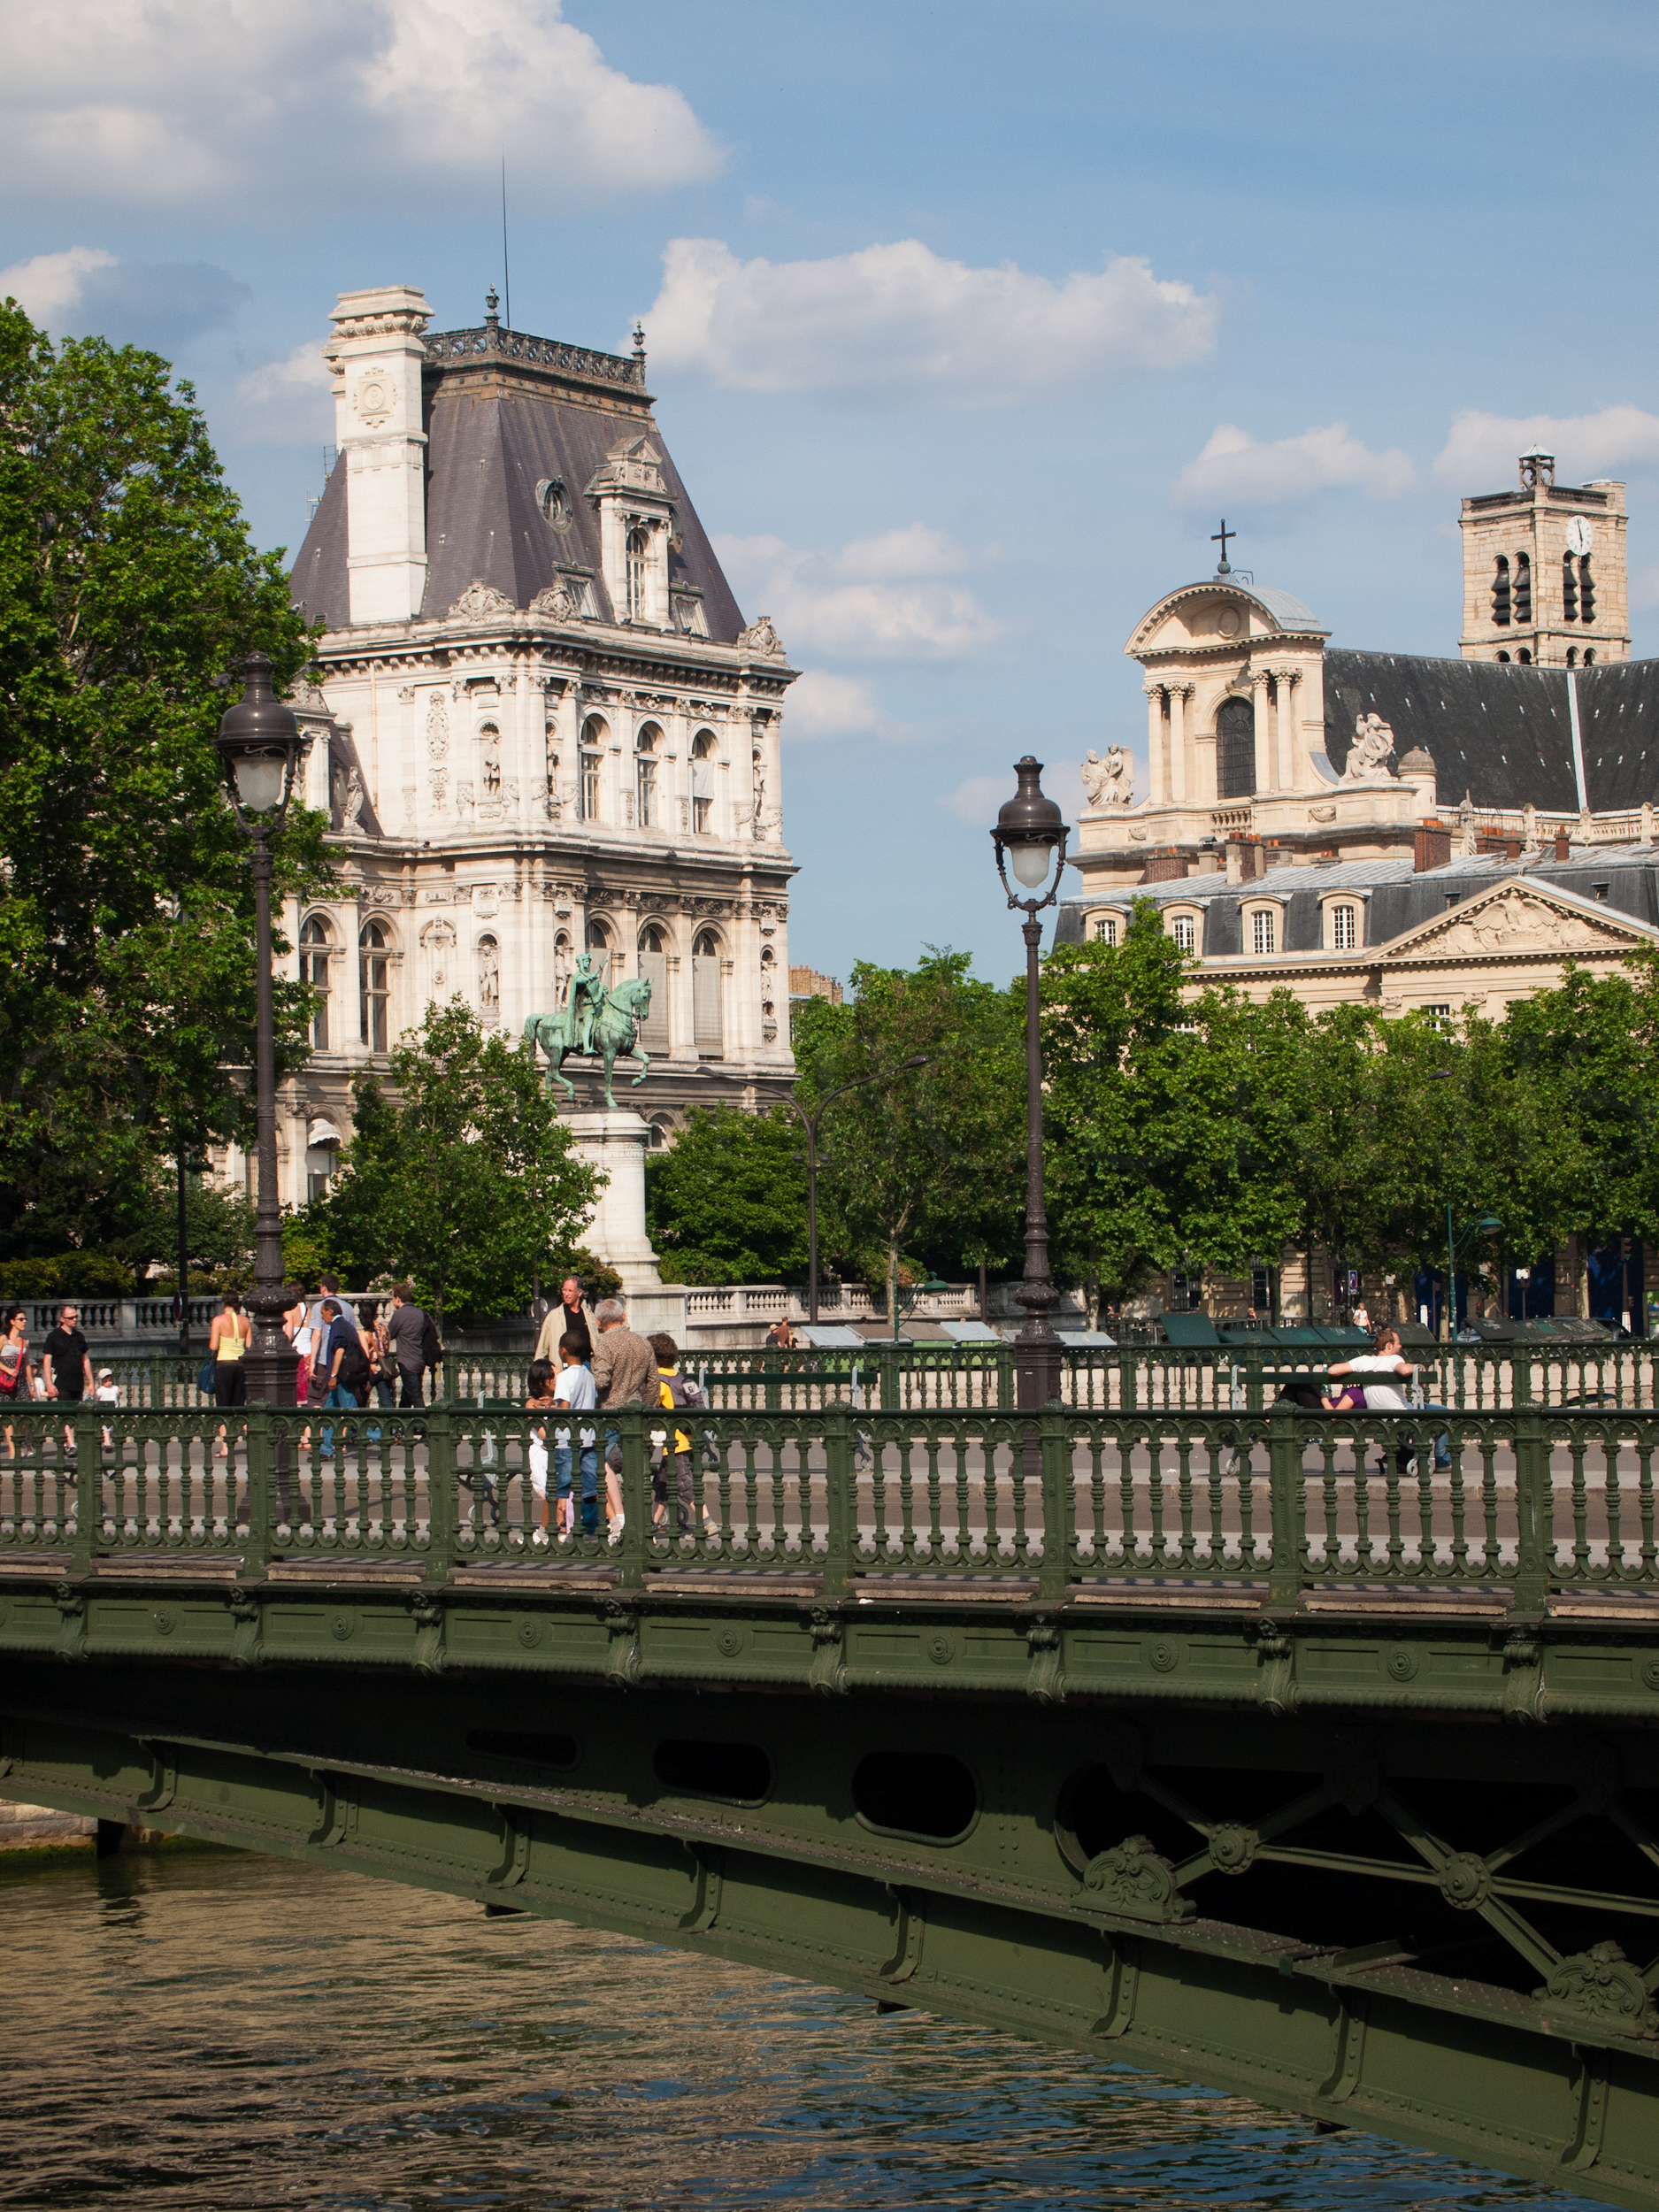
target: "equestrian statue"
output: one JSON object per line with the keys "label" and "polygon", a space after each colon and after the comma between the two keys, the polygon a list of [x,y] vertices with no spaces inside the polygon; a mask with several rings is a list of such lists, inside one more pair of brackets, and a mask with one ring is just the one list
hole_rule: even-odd
{"label": "equestrian statue", "polygon": [[605,1107],[618,1110],[612,1090],[613,1068],[618,1056],[636,1058],[641,1065],[631,1086],[636,1088],[649,1072],[649,1058],[638,1046],[639,1031],[649,1010],[651,985],[649,978],[628,978],[607,991],[602,976],[595,972],[591,954],[584,950],[575,964],[565,1008],[555,1013],[529,1016],[523,1031],[523,1048],[533,1059],[538,1044],[548,1058],[547,1079],[549,1091],[557,1082],[573,1102],[576,1090],[563,1071],[562,1064],[571,1055],[603,1058]]}

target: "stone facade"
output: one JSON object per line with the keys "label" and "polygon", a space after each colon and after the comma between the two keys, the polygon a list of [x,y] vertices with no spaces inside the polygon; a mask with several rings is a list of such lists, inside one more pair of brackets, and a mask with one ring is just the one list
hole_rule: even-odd
{"label": "stone facade", "polygon": [[1517,489],[1463,499],[1461,514],[1464,596],[1461,650],[1464,658],[1568,667],[1628,659],[1630,648],[1624,485],[1607,480],[1578,488],[1556,485],[1554,457],[1536,450],[1520,457]]}
{"label": "stone facade", "polygon": [[[691,1102],[749,1099],[755,1078],[789,1076],[787,891],[795,866],[783,841],[780,737],[784,695],[795,673],[765,618],[745,626],[655,424],[642,355],[612,357],[503,330],[491,307],[482,328],[431,335],[422,293],[386,288],[342,296],[326,354],[334,375],[338,458],[293,572],[296,601],[323,623],[320,690],[303,701],[304,801],[329,812],[339,892],[284,917],[299,972],[326,993],[309,1063],[279,1102],[283,1200],[298,1205],[324,1187],[350,1125],[349,1081],[434,1003],[457,995],[516,1041],[529,1014],[557,1009],[585,948],[611,979],[650,976],[649,1079],[626,1096],[664,1141]],[[566,1064],[580,1089],[592,1087],[580,1062]]]}

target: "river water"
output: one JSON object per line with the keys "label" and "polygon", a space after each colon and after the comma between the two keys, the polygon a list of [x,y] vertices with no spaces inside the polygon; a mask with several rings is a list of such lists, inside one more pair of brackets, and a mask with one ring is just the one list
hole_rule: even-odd
{"label": "river water", "polygon": [[181,1851],[149,1856],[0,1863],[6,2063],[0,2074],[0,2204],[46,2208],[318,2208],[319,2212],[633,2212],[633,2208],[1122,2208],[1141,2212],[1400,2212],[1496,2207],[1579,2212],[1585,2201],[1352,2133],[1327,2135],[1252,2105],[1005,2035],[902,2013],[878,2016],[867,2000],[526,1916],[488,1920],[475,1906],[357,1877],[238,1854]]}

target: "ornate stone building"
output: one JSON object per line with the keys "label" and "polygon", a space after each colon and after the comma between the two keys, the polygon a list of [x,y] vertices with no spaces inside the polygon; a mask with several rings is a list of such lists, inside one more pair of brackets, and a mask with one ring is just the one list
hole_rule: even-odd
{"label": "ornate stone building", "polygon": [[783,842],[780,737],[784,694],[795,673],[766,618],[746,625],[655,423],[640,332],[632,358],[533,338],[501,326],[493,294],[481,327],[433,334],[422,292],[391,287],[341,296],[326,354],[334,379],[337,458],[293,571],[296,602],[323,625],[320,689],[303,703],[306,802],[331,811],[339,894],[285,917],[301,974],[324,992],[309,1064],[283,1101],[283,1198],[298,1204],[324,1187],[349,1124],[349,1080],[435,1002],[458,995],[516,1040],[528,1015],[561,1006],[584,949],[611,978],[650,977],[649,1082],[633,1096],[664,1136],[693,1102],[743,1101],[755,1077],[789,1075],[787,889],[795,867]]}

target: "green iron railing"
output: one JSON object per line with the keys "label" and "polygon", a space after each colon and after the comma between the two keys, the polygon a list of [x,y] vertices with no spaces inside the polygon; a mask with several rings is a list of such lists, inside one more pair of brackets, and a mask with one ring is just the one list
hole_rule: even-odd
{"label": "green iron railing", "polygon": [[1553,1589],[1655,1587],[1654,1461],[1659,1419],[1641,1413],[1545,1409],[1365,1417],[1150,1409],[1104,1414],[1058,1405],[1030,1417],[995,1410],[887,1411],[841,1402],[815,1409],[676,1415],[694,1440],[695,1525],[683,1534],[653,1522],[651,1465],[665,1416],[634,1407],[596,1419],[619,1449],[626,1522],[614,1542],[601,1525],[567,1537],[542,1529],[529,1447],[555,1420],[509,1402],[411,1412],[101,1411],[89,1407],[15,1416],[0,1442],[0,1560],[87,1573],[102,1561],[219,1557],[244,1579],[303,1559],[401,1563],[428,1585],[483,1564],[599,1570],[625,1586],[685,1571],[807,1577],[830,1594],[873,1578],[941,1574],[1034,1589],[1054,1601],[1079,1584],[1137,1582],[1251,1590],[1264,1604],[1296,1603],[1307,1592],[1379,1582],[1409,1591],[1459,1586],[1490,1592],[1498,1609],[1535,1613]]}

